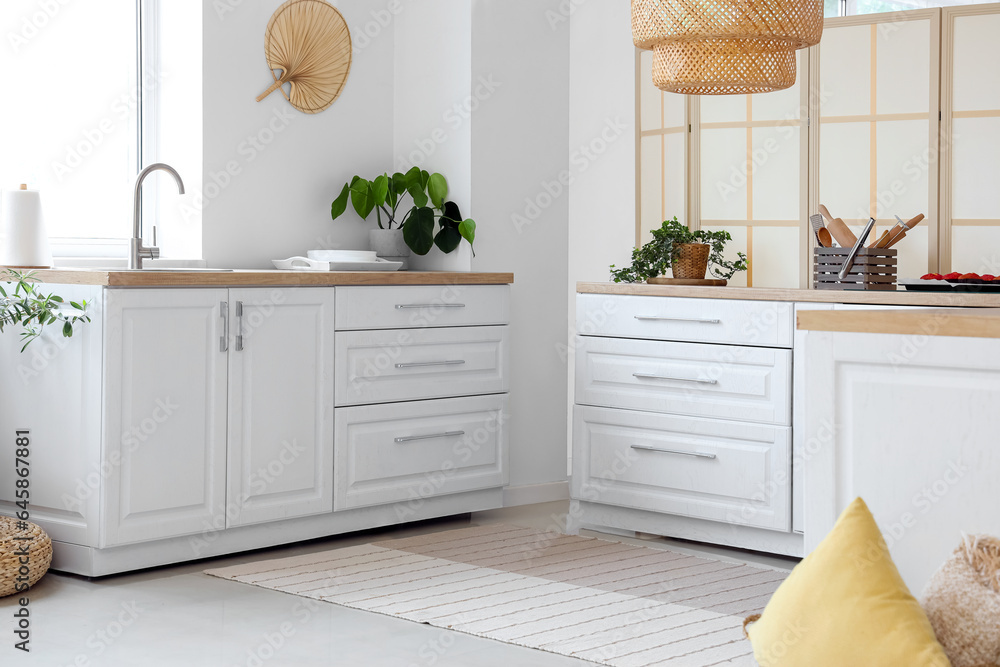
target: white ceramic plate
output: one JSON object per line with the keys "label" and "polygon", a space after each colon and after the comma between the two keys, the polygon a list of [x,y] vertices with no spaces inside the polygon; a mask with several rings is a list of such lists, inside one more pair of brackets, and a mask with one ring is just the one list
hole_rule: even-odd
{"label": "white ceramic plate", "polygon": [[308,258],[312,260],[335,263],[356,262],[364,262],[369,263],[377,261],[377,253],[372,251],[332,250],[312,250],[307,253]]}
{"label": "white ceramic plate", "polygon": [[367,271],[388,272],[397,271],[402,267],[403,263],[386,260],[378,257],[375,262],[329,262],[329,271]]}
{"label": "white ceramic plate", "polygon": [[272,260],[272,264],[279,270],[312,271],[330,271],[330,263],[326,261],[318,261],[303,257],[295,257],[283,260]]}

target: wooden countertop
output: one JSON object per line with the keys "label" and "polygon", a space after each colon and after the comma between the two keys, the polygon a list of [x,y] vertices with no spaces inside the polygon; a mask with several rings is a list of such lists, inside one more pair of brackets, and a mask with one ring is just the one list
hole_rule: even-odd
{"label": "wooden countertop", "polygon": [[1000,338],[1000,308],[981,308],[960,310],[950,309],[909,310],[869,310],[799,311],[797,315],[797,328],[801,330],[817,331],[962,337],[981,338]]}
{"label": "wooden countertop", "polygon": [[112,287],[259,287],[274,286],[297,287],[418,285],[500,285],[514,283],[513,273],[463,273],[406,271],[392,272],[313,272],[266,270],[238,270],[230,272],[188,271],[142,271],[75,269],[56,269],[33,270],[36,277],[44,283],[54,284],[94,285]]}
{"label": "wooden countertop", "polygon": [[987,294],[943,292],[883,291],[869,291],[812,290],[781,288],[710,287],[581,282],[577,286],[577,293],[721,299],[877,305],[903,305],[916,306],[1000,308],[1000,292]]}

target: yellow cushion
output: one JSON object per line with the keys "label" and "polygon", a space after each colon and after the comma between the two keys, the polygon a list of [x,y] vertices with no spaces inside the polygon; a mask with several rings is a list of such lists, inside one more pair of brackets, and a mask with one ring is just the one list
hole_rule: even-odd
{"label": "yellow cushion", "polygon": [[875,521],[864,502],[859,497],[845,510],[830,533],[816,549],[798,565],[775,593],[759,620],[747,629],[760,667],[950,667],[949,661],[936,639],[926,615],[901,578]]}

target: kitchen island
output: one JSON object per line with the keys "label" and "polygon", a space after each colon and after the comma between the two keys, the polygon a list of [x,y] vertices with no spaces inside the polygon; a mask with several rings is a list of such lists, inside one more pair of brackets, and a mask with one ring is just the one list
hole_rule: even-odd
{"label": "kitchen island", "polygon": [[[813,486],[804,474],[815,451],[823,451],[836,438],[833,418],[809,425],[807,412],[816,402],[807,396],[813,382],[807,379],[806,330],[796,330],[795,320],[825,314],[847,323],[858,317],[885,326],[912,312],[913,321],[937,322],[938,332],[990,330],[990,308],[1000,308],[1000,294],[917,292],[877,292],[578,283],[574,375],[573,463],[571,528],[647,533],[803,557],[824,535],[841,504],[819,480]],[[832,502],[821,521],[810,513],[815,503]],[[967,339],[943,338],[945,347],[960,351]],[[944,324],[950,312],[967,314],[962,323]],[[963,309],[934,315],[920,315],[929,309]]]}
{"label": "kitchen island", "polygon": [[1000,535],[1000,374],[1000,309],[954,310],[901,310],[799,312],[798,329],[803,332],[805,431],[808,435],[830,434],[805,454],[805,547],[808,552],[830,531],[838,515],[856,496],[864,498],[879,523],[896,564],[910,589],[917,594],[960,542],[962,533]]}
{"label": "kitchen island", "polygon": [[[92,577],[424,519],[501,507],[508,474],[509,313],[511,273],[314,273],[279,271],[129,271],[74,269],[36,271],[43,291],[88,304],[93,322],[77,326],[72,339],[61,338],[54,327],[21,354],[18,335],[0,335],[0,437],[30,441],[30,517],[54,539],[53,568]],[[0,466],[0,511],[16,513],[14,466]]]}

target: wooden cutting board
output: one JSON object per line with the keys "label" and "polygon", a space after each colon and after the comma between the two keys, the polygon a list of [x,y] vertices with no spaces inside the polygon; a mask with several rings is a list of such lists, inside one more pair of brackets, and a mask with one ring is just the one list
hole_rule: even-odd
{"label": "wooden cutting board", "polygon": [[728,281],[717,279],[682,279],[658,277],[648,279],[647,283],[653,285],[693,286],[700,286],[723,287],[728,286]]}

